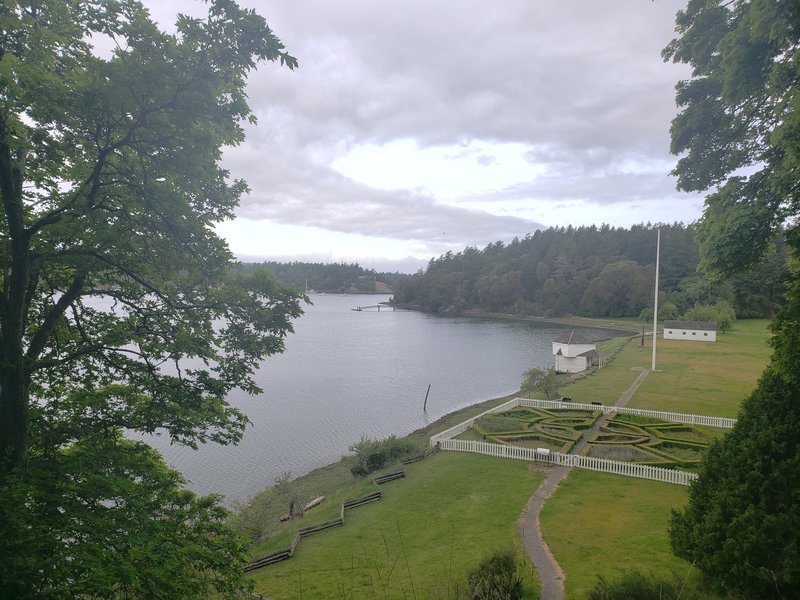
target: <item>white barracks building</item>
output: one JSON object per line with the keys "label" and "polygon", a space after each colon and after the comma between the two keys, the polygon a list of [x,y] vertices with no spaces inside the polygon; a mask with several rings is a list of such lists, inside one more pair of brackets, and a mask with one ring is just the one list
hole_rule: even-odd
{"label": "white barracks building", "polygon": [[667,320],[664,322],[663,339],[676,339],[692,341],[701,341],[716,342],[717,323],[712,321],[687,321]]}

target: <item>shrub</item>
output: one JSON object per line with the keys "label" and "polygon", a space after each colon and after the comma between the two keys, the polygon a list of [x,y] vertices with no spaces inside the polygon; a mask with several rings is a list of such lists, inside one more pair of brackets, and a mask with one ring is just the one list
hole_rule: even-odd
{"label": "shrub", "polygon": [[473,428],[484,434],[518,431],[523,430],[527,424],[523,423],[517,419],[500,416],[486,415],[476,420],[473,424]]}
{"label": "shrub", "polygon": [[518,600],[523,598],[524,591],[522,579],[516,572],[516,563],[514,551],[510,548],[497,550],[491,555],[483,560],[468,576],[468,585],[472,600]]}
{"label": "shrub", "polygon": [[695,593],[684,589],[683,583],[676,578],[668,581],[656,579],[651,576],[642,574],[636,570],[623,575],[611,583],[601,576],[598,577],[598,582],[588,595],[588,600],[651,600],[655,599],[664,600],[699,600],[699,596]]}
{"label": "shrub", "polygon": [[354,463],[350,470],[353,475],[363,477],[392,463],[400,457],[417,452],[417,447],[411,442],[392,435],[382,440],[373,440],[363,435],[360,440],[349,447],[350,452],[355,452]]}

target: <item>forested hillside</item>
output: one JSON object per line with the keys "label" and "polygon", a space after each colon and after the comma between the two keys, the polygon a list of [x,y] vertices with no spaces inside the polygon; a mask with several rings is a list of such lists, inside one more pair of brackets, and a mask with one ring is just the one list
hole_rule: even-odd
{"label": "forested hillside", "polygon": [[312,263],[295,261],[288,263],[270,261],[259,264],[243,264],[244,269],[251,269],[257,266],[265,266],[273,272],[279,281],[291,285],[300,290],[317,291],[331,293],[390,293],[399,280],[408,276],[397,273],[379,273],[373,270],[367,270],[357,264],[335,263]]}
{"label": "forested hillside", "polygon": [[[652,307],[657,239],[656,227],[649,224],[633,226],[629,229],[604,226],[555,228],[539,231],[507,244],[496,242],[481,250],[470,246],[457,254],[448,253],[430,261],[426,269],[399,283],[394,296],[395,302],[416,304],[431,312],[461,312],[469,310],[543,316],[580,315],[610,317],[638,316]],[[775,250],[763,264],[749,273],[724,281],[712,282],[697,272],[699,253],[692,228],[681,224],[661,225],[660,286],[660,318],[675,318],[697,305],[713,304],[720,300],[730,302],[739,317],[771,317],[783,301],[783,283],[787,253],[782,238],[774,240]]]}

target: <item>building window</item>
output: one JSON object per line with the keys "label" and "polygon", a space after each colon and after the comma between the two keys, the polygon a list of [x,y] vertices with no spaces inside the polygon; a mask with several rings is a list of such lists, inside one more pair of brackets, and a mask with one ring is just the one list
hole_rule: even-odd
{"label": "building window", "polygon": [[705,331],[703,335],[707,337],[708,335],[707,331],[706,333]]}
{"label": "building window", "polygon": [[692,335],[695,336],[696,334],[696,332],[692,332]]}
{"label": "building window", "polygon": [[685,336],[686,335],[686,331],[683,331],[682,334],[683,335]]}
{"label": "building window", "polygon": [[674,331],[670,330],[667,332],[671,335],[674,333],[672,332]]}

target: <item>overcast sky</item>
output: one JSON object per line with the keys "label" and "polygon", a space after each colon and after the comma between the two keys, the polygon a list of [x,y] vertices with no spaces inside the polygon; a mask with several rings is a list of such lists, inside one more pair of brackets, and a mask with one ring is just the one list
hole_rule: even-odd
{"label": "overcast sky", "polygon": [[[515,238],[549,226],[603,224],[623,226],[647,222],[694,222],[701,214],[703,199],[675,191],[675,179],[668,175],[677,160],[669,154],[669,124],[675,113],[674,84],[689,74],[686,67],[662,62],[661,50],[674,36],[675,14],[686,0],[400,0],[281,0],[272,2],[245,0],[239,3],[256,8],[301,64],[296,72],[267,63],[251,75],[248,94],[259,125],[249,128],[246,144],[225,152],[225,164],[235,176],[247,179],[252,191],[242,202],[237,219],[218,228],[242,260],[280,259],[357,262],[370,269],[412,272],[443,252]],[[177,8],[196,15],[203,3],[147,1],[155,18],[165,24]]]}

